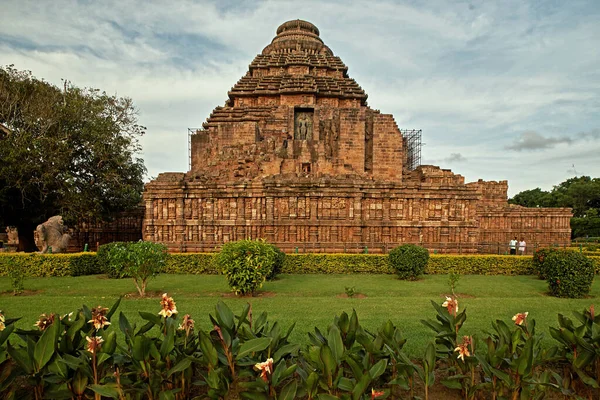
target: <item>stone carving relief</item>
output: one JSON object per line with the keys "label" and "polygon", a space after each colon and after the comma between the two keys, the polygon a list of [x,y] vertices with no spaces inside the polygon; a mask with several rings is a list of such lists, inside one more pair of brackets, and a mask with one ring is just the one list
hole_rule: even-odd
{"label": "stone carving relief", "polygon": [[373,172],[373,117],[372,113],[366,113],[365,130],[365,164],[364,168],[365,172]]}
{"label": "stone carving relief", "polygon": [[63,253],[67,251],[68,246],[71,236],[68,234],[63,222],[62,216],[52,216],[45,222],[37,226],[36,230],[34,232],[34,237],[35,243],[41,253],[48,253],[50,247],[52,253]]}
{"label": "stone carving relief", "polygon": [[17,227],[12,227],[8,226],[10,227],[6,227],[7,239],[7,244],[10,245],[18,245],[19,243],[18,231]]}
{"label": "stone carving relief", "polygon": [[324,144],[325,157],[329,160],[333,159],[337,152],[337,142],[339,139],[339,119],[329,119],[320,121],[320,139]]}
{"label": "stone carving relief", "polygon": [[308,111],[297,111],[295,114],[295,119],[294,138],[297,140],[312,140],[313,117],[313,113]]}

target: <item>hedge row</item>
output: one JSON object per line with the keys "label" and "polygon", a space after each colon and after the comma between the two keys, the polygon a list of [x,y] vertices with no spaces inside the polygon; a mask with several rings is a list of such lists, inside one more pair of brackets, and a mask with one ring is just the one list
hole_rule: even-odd
{"label": "hedge row", "polygon": [[0,255],[0,276],[6,276],[9,268],[14,265],[24,268],[28,276],[42,277],[59,276],[76,276],[98,274],[102,272],[95,253],[46,254],[28,253],[6,253]]}
{"label": "hedge row", "polygon": [[[358,254],[287,254],[281,273],[310,274],[350,274],[359,273],[382,274],[394,274],[395,272],[388,263],[388,255]],[[528,275],[535,274],[531,256],[491,255],[447,255],[431,254],[425,272],[427,274],[445,274],[450,273],[488,275]],[[95,253],[54,254],[50,255],[14,253],[10,254],[0,254],[0,276],[6,275],[11,263],[18,263],[26,269],[28,276],[46,277],[51,276],[76,276],[103,273]],[[215,253],[177,253],[168,255],[164,273],[179,274],[219,274],[220,272],[214,263]],[[596,274],[600,273],[600,256],[591,256],[596,268]]]}

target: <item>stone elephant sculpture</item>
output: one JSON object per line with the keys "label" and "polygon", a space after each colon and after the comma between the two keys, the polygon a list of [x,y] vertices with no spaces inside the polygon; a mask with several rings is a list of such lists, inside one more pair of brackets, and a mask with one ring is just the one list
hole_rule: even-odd
{"label": "stone elephant sculpture", "polygon": [[62,253],[66,252],[68,247],[71,236],[67,233],[61,216],[53,216],[43,223],[37,226],[34,233],[35,243],[41,253],[48,253],[50,247],[52,253]]}

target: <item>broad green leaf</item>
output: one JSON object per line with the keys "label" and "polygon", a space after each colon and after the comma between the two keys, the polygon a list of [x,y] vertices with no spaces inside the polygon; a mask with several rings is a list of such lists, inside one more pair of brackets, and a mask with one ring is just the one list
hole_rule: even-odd
{"label": "broad green leaf", "polygon": [[59,331],[61,324],[60,320],[57,317],[54,322],[45,330],[35,346],[34,351],[34,363],[36,371],[40,371],[51,359],[55,352]]}
{"label": "broad green leaf", "polygon": [[384,373],[386,369],[388,361],[387,359],[382,359],[374,365],[370,369],[369,373],[372,379],[375,379]]}
{"label": "broad green leaf", "polygon": [[344,352],[344,346],[342,340],[341,334],[336,325],[332,325],[329,331],[328,336],[328,344],[332,352],[332,354],[337,365],[339,365]]}
{"label": "broad green leaf", "polygon": [[243,397],[252,400],[267,400],[268,398],[264,393],[256,392],[244,391],[240,393],[241,397]]}
{"label": "broad green leaf", "polygon": [[151,322],[156,325],[161,325],[162,319],[158,314],[148,313],[150,312],[144,312],[140,311],[139,314],[144,320]]}
{"label": "broad green leaf", "polygon": [[[167,391],[161,391],[159,395],[159,400],[175,400],[175,390],[171,390]],[[176,390],[179,391],[179,390],[180,389]]]}
{"label": "broad green leaf", "polygon": [[166,359],[169,354],[170,354],[174,347],[175,339],[175,334],[174,329],[171,324],[171,326],[167,326],[166,334],[161,345],[160,350],[161,358]]}
{"label": "broad green leaf", "polygon": [[216,306],[216,315],[219,322],[230,331],[234,328],[234,315],[226,304],[219,300]]}
{"label": "broad green leaf", "polygon": [[16,361],[27,373],[27,374],[31,374],[33,370],[33,366],[31,360],[28,355],[27,352],[22,349],[15,348],[8,342],[7,346],[7,350],[12,359]]}
{"label": "broad green leaf", "polygon": [[337,366],[331,350],[328,345],[322,345],[320,352],[320,356],[321,360],[324,364],[325,372],[328,378],[332,376]]}
{"label": "broad green leaf", "polygon": [[181,360],[176,364],[176,365],[169,370],[167,376],[170,376],[175,373],[178,372],[184,371],[186,369],[191,365],[192,361],[190,358],[185,358]]}
{"label": "broad green leaf", "polygon": [[126,336],[131,337],[133,334],[133,330],[128,320],[123,313],[124,312],[120,312],[119,317],[119,326],[121,330]]}
{"label": "broad green leaf", "polygon": [[371,383],[371,378],[369,374],[370,373],[364,373],[360,378],[354,388],[352,392],[352,399],[354,400],[358,400],[360,399],[370,383]]}
{"label": "broad green leaf", "polygon": [[292,343],[294,344],[287,344],[281,347],[275,352],[273,356],[274,362],[278,362],[280,359],[289,354],[296,355],[299,349],[300,349],[300,345],[296,343]]}
{"label": "broad green leaf", "polygon": [[334,396],[326,393],[320,393],[322,394],[318,394],[317,399],[320,400],[339,400],[339,397]]}
{"label": "broad green leaf", "polygon": [[278,395],[278,400],[292,400],[295,398],[297,389],[297,384],[295,380],[292,380],[284,386],[281,391],[279,397]]}
{"label": "broad green leaf", "polygon": [[208,364],[213,367],[213,368],[217,366],[218,362],[218,356],[217,351],[210,338],[204,331],[199,331],[200,341],[200,347],[204,356],[207,360]]}
{"label": "broad green leaf", "polygon": [[116,384],[108,384],[104,385],[92,384],[88,386],[90,387],[89,388],[96,393],[99,394],[104,397],[109,397],[115,399],[119,398],[119,391],[117,388]]}
{"label": "broad green leaf", "polygon": [[451,389],[458,389],[458,390],[462,389],[462,385],[460,381],[456,379],[444,379],[440,381],[443,385]]}
{"label": "broad green leaf", "polygon": [[[271,338],[265,337],[254,339],[245,342],[241,344],[240,349],[235,359],[239,359],[248,355],[255,352],[259,352],[266,349],[271,343]],[[260,361],[265,361],[264,359]]]}
{"label": "broad green leaf", "polygon": [[7,326],[6,327],[3,331],[0,331],[0,345],[4,344],[4,343],[8,338],[9,336],[13,331],[16,325],[12,324]]}

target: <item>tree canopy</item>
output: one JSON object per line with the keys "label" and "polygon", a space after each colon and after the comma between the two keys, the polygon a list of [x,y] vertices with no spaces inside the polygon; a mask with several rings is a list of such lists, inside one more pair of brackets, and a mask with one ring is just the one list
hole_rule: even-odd
{"label": "tree canopy", "polygon": [[600,178],[592,178],[588,176],[581,176],[567,179],[563,182],[553,187],[552,191],[544,191],[539,188],[524,191],[519,193],[509,200],[509,203],[516,204],[528,207],[569,207],[573,209],[573,218],[571,222],[572,233],[574,237],[591,236],[600,236]]}
{"label": "tree canopy", "polygon": [[0,67],[0,124],[4,126],[0,134],[0,224],[14,225],[28,229],[56,214],[62,215],[66,222],[105,220],[119,212],[136,206],[140,203],[146,169],[138,154],[140,150],[139,137],[144,134],[145,128],[138,124],[136,110],[131,99],[117,97],[96,89],[78,87],[65,80],[62,88],[34,77],[30,71],[19,71],[12,66]]}

